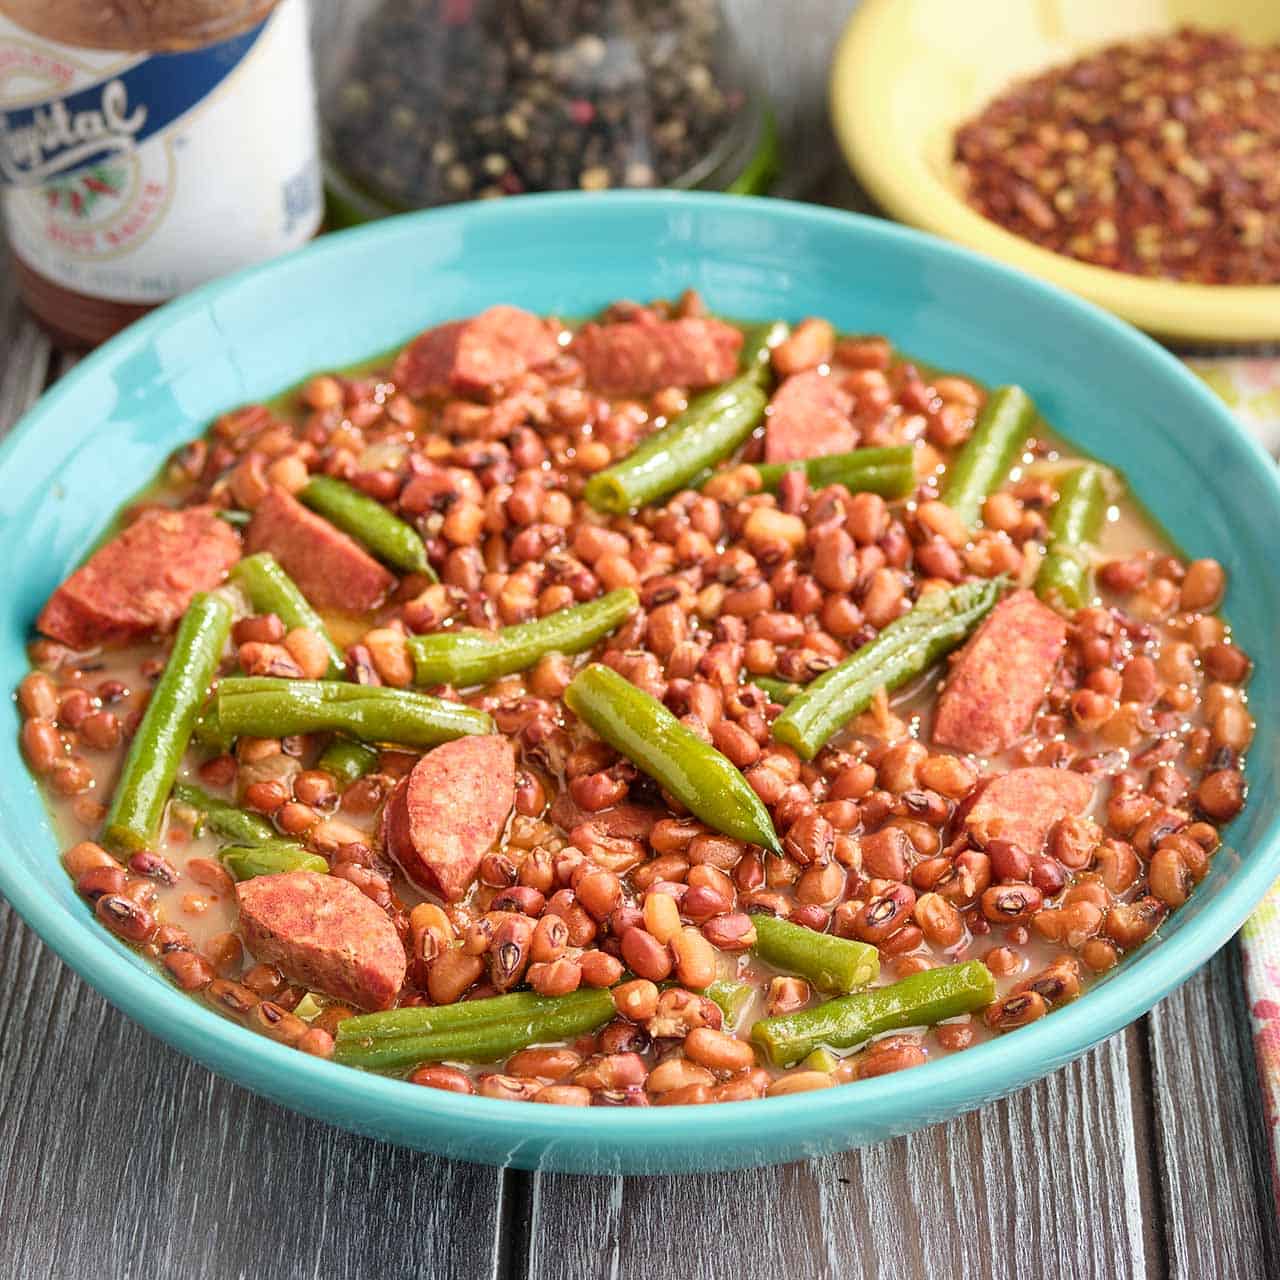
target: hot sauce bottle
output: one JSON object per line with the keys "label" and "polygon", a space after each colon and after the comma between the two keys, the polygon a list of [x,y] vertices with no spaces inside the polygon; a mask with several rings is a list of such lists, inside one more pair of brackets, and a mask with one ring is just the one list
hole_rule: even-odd
{"label": "hot sauce bottle", "polygon": [[321,182],[304,0],[178,1],[161,5],[142,0],[103,5],[95,0],[0,0],[0,206],[13,265],[26,304],[56,339],[73,347],[97,344],[155,306],[212,278],[297,247],[314,234],[322,214]]}

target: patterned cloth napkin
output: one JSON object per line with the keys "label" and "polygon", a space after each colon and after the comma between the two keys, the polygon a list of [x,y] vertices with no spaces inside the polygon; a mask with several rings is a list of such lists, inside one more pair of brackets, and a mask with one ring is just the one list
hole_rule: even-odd
{"label": "patterned cloth napkin", "polygon": [[[1276,882],[1241,931],[1245,981],[1260,1081],[1272,1151],[1273,1192],[1280,1207],[1280,881]],[[1280,455],[1280,358],[1187,359],[1189,366],[1228,403],[1273,455]]]}

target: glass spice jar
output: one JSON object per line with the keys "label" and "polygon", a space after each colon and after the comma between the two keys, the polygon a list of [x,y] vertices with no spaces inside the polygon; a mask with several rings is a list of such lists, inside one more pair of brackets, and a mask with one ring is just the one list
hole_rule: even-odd
{"label": "glass spice jar", "polygon": [[759,95],[754,92],[718,0],[324,0],[313,10],[313,43],[317,64],[332,219],[353,222],[393,211],[532,191],[661,187],[757,188],[770,157],[771,129]]}

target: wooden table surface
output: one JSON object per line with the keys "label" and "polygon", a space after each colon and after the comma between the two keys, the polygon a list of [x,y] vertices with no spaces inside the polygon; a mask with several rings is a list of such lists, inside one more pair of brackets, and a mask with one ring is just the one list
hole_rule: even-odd
{"label": "wooden table surface", "polygon": [[[1280,1276],[1280,1238],[1271,1197],[1267,1147],[1235,943],[1144,1019],[1033,1087],[955,1122],[847,1155],[763,1170],[672,1178],[582,1177],[534,1174],[453,1163],[353,1136],[271,1105],[186,1060],[124,1018],[67,968],[0,902],[0,1280],[158,1277],[197,1280],[400,1277],[554,1280],[732,1277],[769,1280],[1064,1277],[1081,1280],[1171,1276],[1195,1280]],[[729,0],[780,110],[790,155],[802,158],[790,190],[813,191],[830,165],[831,143],[823,121],[823,68],[849,0]],[[0,276],[0,435],[68,366],[23,313],[10,277]]]}

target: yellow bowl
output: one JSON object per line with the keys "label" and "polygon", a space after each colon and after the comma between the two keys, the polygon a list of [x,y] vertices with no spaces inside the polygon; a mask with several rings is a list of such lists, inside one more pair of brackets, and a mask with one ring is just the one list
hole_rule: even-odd
{"label": "yellow bowl", "polygon": [[860,182],[888,213],[1072,290],[1153,333],[1186,342],[1238,342],[1280,340],[1280,286],[1203,285],[1152,280],[1086,264],[1036,246],[977,214],[961,198],[950,172],[953,131],[1014,80],[1116,40],[1168,30],[1183,24],[1230,30],[1251,43],[1280,42],[1280,0],[864,0],[839,42],[832,69],[831,105],[837,137]]}

